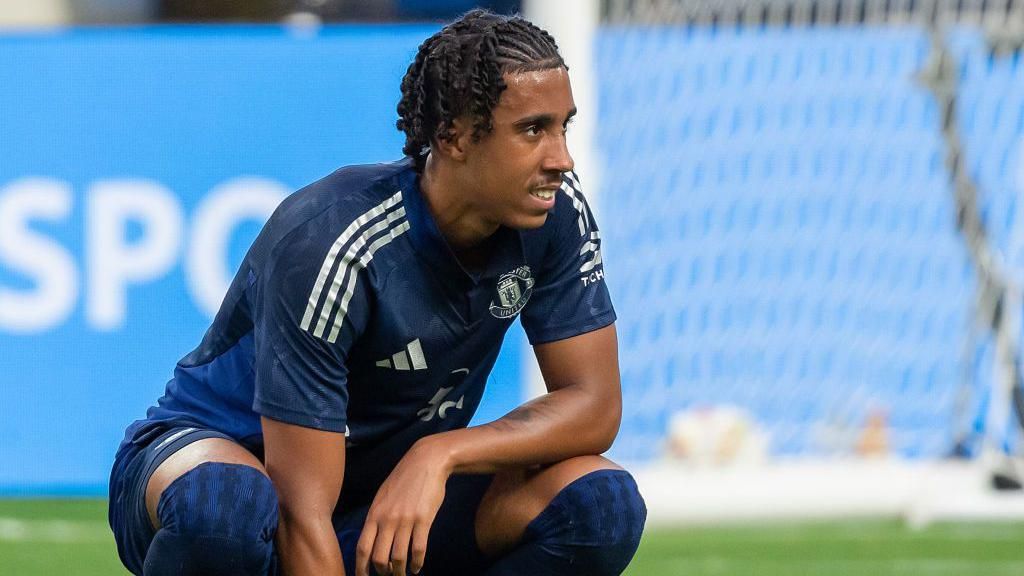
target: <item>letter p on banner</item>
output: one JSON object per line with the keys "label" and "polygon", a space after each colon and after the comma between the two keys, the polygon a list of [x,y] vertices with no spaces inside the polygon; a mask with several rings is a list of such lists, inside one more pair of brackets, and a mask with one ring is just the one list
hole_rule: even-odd
{"label": "letter p on banner", "polygon": [[[124,325],[127,309],[127,288],[130,283],[137,284],[158,278],[165,273],[175,264],[180,248],[183,223],[182,207],[169,190],[157,183],[146,180],[112,180],[98,182],[91,188],[87,202],[87,264],[89,269],[87,317],[95,329],[112,330]],[[128,243],[128,224],[135,221],[142,230],[139,238],[132,243]]]}

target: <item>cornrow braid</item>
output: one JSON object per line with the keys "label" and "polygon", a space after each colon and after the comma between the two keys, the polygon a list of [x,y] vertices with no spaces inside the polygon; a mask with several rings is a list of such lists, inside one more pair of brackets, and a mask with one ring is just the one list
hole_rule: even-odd
{"label": "cornrow braid", "polygon": [[403,152],[414,159],[417,172],[422,172],[431,143],[435,140],[450,140],[454,119],[467,115],[473,118],[473,137],[477,138],[492,130],[492,112],[506,86],[503,74],[543,70],[566,66],[551,35],[519,16],[501,16],[480,8],[469,12],[433,35],[421,44],[401,83],[401,99],[397,107],[399,118],[396,125],[406,136]]}

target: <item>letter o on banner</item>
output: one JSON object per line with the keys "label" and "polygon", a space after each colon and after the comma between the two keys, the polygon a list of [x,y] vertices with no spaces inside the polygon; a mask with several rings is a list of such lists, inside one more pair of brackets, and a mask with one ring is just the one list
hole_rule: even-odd
{"label": "letter o on banner", "polygon": [[290,191],[281,184],[268,179],[252,177],[239,177],[214,187],[194,213],[191,238],[185,263],[188,288],[198,307],[211,317],[215,315],[229,287],[234,271],[227,268],[227,252],[231,234],[242,221],[252,220],[264,223]]}

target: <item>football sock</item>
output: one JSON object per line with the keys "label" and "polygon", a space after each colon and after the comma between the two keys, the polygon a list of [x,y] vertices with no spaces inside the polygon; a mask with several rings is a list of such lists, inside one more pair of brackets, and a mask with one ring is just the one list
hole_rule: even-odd
{"label": "football sock", "polygon": [[566,486],[528,526],[521,545],[497,561],[485,572],[486,576],[507,576],[529,574],[568,576],[584,575],[591,576],[618,575],[626,568],[636,551],[646,518],[646,507],[632,476],[621,470],[600,470],[585,475]]}
{"label": "football sock", "polygon": [[161,496],[158,506],[158,514],[161,524],[147,553],[143,571],[145,576],[240,575],[266,575],[271,569],[273,543],[278,517],[278,500],[272,483],[265,475],[251,466],[220,463],[204,463],[184,474],[169,485]]}

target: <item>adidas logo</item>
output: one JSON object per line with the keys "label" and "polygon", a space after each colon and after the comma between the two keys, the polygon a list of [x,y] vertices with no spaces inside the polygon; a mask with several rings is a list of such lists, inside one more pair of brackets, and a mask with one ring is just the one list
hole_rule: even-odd
{"label": "adidas logo", "polygon": [[427,369],[427,365],[420,341],[418,338],[407,344],[405,349],[397,352],[389,358],[383,359],[376,362],[377,367],[392,369],[403,371],[414,370],[423,370]]}

